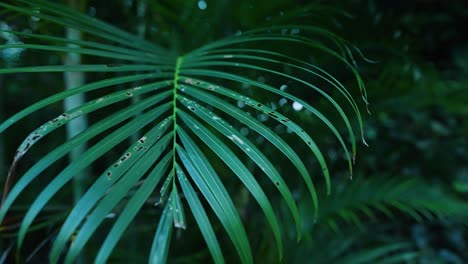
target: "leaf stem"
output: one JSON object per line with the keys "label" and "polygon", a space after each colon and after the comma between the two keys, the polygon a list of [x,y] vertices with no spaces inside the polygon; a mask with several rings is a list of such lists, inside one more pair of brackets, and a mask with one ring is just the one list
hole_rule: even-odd
{"label": "leaf stem", "polygon": [[[175,174],[176,161],[176,157],[175,152],[176,154],[177,138],[177,115],[176,117],[177,111],[177,100],[179,84],[178,85],[179,78],[179,74],[182,62],[183,62],[184,58],[185,57],[181,56],[177,58],[173,82],[173,115],[172,113],[173,119],[173,145],[172,149],[173,161],[171,172],[171,174]],[[173,177],[173,187],[175,187],[175,178],[177,177]]]}

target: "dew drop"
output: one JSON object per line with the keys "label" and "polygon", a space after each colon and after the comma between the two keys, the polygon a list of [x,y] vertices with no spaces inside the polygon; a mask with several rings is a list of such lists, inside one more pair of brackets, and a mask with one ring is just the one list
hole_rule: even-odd
{"label": "dew drop", "polygon": [[280,88],[281,91],[285,91],[288,87],[287,85],[282,85]]}
{"label": "dew drop", "polygon": [[187,79],[184,81],[188,84],[191,84],[192,85],[196,83],[191,79]]}
{"label": "dew drop", "polygon": [[111,219],[116,217],[116,213],[111,213],[107,214],[105,218]]}
{"label": "dew drop", "polygon": [[259,114],[257,117],[257,118],[259,121],[264,122],[268,120],[268,116],[264,114]]}
{"label": "dew drop", "polygon": [[278,103],[279,103],[280,106],[282,106],[286,104],[287,103],[287,99],[285,98],[281,98]]}
{"label": "dew drop", "polygon": [[231,140],[236,141],[240,144],[242,144],[240,145],[244,144],[244,141],[241,139],[236,135],[232,134],[231,137],[229,137]]}
{"label": "dew drop", "polygon": [[303,106],[303,105],[297,102],[294,102],[293,105],[294,110],[298,111],[302,110]]}
{"label": "dew drop", "polygon": [[200,0],[199,2],[198,0],[198,8],[201,10],[205,10],[207,8],[207,4],[204,0]]}

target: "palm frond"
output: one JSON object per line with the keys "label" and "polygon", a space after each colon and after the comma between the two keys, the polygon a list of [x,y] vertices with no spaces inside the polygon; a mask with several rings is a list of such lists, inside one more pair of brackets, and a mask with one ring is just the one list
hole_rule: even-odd
{"label": "palm frond", "polygon": [[[315,157],[325,181],[327,194],[331,191],[330,173],[325,158],[311,130],[284,113],[271,107],[264,99],[249,95],[241,86],[248,86],[260,93],[280,97],[300,104],[328,128],[342,148],[351,174],[356,150],[356,143],[350,119],[345,109],[350,107],[357,118],[362,136],[362,118],[357,104],[346,87],[324,69],[307,61],[288,49],[288,45],[298,45],[309,52],[321,54],[339,62],[355,76],[363,98],[367,102],[364,85],[349,57],[351,53],[347,42],[327,30],[316,27],[294,25],[259,29],[221,39],[182,55],[173,54],[166,48],[142,39],[106,23],[55,3],[39,0],[28,1],[14,0],[14,4],[0,3],[0,7],[26,17],[33,16],[53,25],[75,29],[85,33],[90,40],[79,41],[48,35],[8,31],[34,43],[0,45],[0,49],[21,48],[54,54],[65,53],[81,54],[91,62],[104,60],[106,64],[62,65],[42,65],[0,69],[0,74],[76,71],[114,73],[113,77],[93,82],[53,95],[34,104],[6,120],[0,126],[0,133],[35,112],[73,95],[100,91],[106,93],[52,119],[30,133],[17,149],[8,177],[10,182],[16,174],[15,167],[35,144],[49,134],[58,134],[57,129],[79,116],[104,112],[104,117],[73,138],[48,152],[21,176],[11,189],[7,182],[0,214],[0,222],[4,220],[14,203],[31,183],[37,180],[42,173],[65,157],[73,148],[87,142],[90,147],[79,160],[72,161],[46,185],[31,204],[21,224],[17,244],[20,249],[36,217],[79,171],[92,165],[138,131],[144,135],[98,176],[75,205],[62,225],[51,250],[50,261],[56,264],[67,247],[65,263],[73,263],[109,213],[118,211],[119,215],[105,239],[96,257],[96,263],[105,263],[124,232],[149,198],[159,196],[163,207],[148,262],[161,263],[167,259],[173,227],[184,229],[190,227],[185,218],[185,211],[191,211],[216,263],[224,262],[219,243],[200,197],[204,198],[232,241],[243,263],[253,263],[251,247],[241,218],[225,185],[225,172],[218,169],[216,163],[221,160],[247,189],[263,211],[275,239],[279,258],[283,256],[281,229],[266,188],[259,183],[259,177],[266,177],[281,194],[293,216],[298,240],[301,236],[301,218],[291,191],[284,178],[274,166],[274,156],[263,152],[252,139],[243,135],[237,125],[243,123],[273,144],[280,154],[291,162],[306,184],[315,209],[314,218],[319,214],[317,192],[311,174],[293,145],[234,103],[241,102],[253,112],[267,114],[275,123],[293,131]],[[350,145],[333,123],[317,108],[293,92],[282,91],[278,84],[290,82],[296,91],[306,89],[326,100],[340,116],[349,134]],[[308,80],[307,75],[312,75],[326,83],[328,87],[321,87]],[[244,160],[251,160],[262,172],[255,176]],[[338,91],[345,103],[331,97],[328,88]],[[265,82],[254,79],[252,75],[269,76],[272,81]],[[285,34],[284,31],[299,27],[301,34]],[[133,96],[140,96],[141,100],[127,103]],[[280,67],[291,67],[291,71],[285,73]],[[80,45],[76,49],[65,44]],[[187,202],[180,199],[183,194]]]}
{"label": "palm frond", "polygon": [[380,177],[375,177],[368,179],[361,179],[353,183],[323,200],[323,209],[318,223],[328,226],[338,232],[343,222],[352,225],[363,226],[364,223],[375,220],[383,216],[393,219],[402,215],[406,215],[418,221],[441,219],[449,219],[462,221],[468,217],[468,208],[465,202],[450,194],[450,193],[439,188],[430,187],[428,183],[419,178],[409,179],[403,181],[398,177],[393,177],[389,179]]}
{"label": "palm frond", "polygon": [[[363,264],[366,263],[401,263],[410,262],[416,259],[420,254],[411,243],[399,241],[395,242],[373,241],[371,245],[360,245],[360,240],[365,236],[366,232],[358,232],[353,229],[352,232],[347,232],[345,236],[338,236],[334,233],[328,232],[318,232],[315,237],[300,245],[295,248],[295,256],[291,255],[288,261],[292,263],[302,263],[313,258],[315,263],[321,263],[325,264],[330,263],[350,264],[359,263]],[[321,241],[327,241],[327,243],[319,242]]]}

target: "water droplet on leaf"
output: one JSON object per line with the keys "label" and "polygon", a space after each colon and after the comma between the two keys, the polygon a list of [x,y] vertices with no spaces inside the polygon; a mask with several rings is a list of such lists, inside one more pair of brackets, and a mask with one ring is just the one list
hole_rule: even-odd
{"label": "water droplet on leaf", "polygon": [[294,110],[298,111],[302,110],[303,106],[303,105],[297,102],[294,102],[293,105]]}
{"label": "water droplet on leaf", "polygon": [[198,6],[200,10],[205,10],[207,8],[207,4],[204,0],[200,0],[199,2],[198,0]]}

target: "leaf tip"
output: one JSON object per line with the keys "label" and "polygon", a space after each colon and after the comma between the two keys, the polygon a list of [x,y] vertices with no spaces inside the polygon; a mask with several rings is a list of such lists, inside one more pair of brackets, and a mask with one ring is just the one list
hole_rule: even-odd
{"label": "leaf tip", "polygon": [[367,147],[369,147],[369,145],[366,141],[364,137],[365,136],[362,136],[362,140],[363,144]]}

